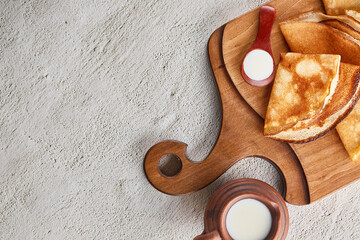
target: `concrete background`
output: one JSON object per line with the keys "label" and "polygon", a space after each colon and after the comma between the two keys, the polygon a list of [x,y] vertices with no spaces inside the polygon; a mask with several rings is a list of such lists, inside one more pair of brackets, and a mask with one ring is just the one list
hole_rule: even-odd
{"label": "concrete background", "polygon": [[[0,1],[0,239],[191,239],[203,231],[203,214],[207,201],[216,188],[230,180],[243,177],[253,177],[269,183],[277,189],[281,188],[280,177],[274,168],[263,159],[248,158],[237,163],[219,179],[201,191],[181,196],[169,196],[154,189],[144,176],[142,164],[145,153],[155,143],[169,138],[189,143],[188,154],[193,161],[200,161],[210,152],[220,130],[221,108],[216,87],[209,64],[206,47],[211,33],[221,25],[264,2],[256,0],[160,1],[84,1],[67,0],[37,1]],[[289,206],[290,224],[288,239],[360,239],[360,183],[359,181],[313,204],[306,206]]]}

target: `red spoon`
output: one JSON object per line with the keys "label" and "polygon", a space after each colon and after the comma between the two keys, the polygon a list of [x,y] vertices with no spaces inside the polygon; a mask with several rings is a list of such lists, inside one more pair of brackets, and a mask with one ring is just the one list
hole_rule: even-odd
{"label": "red spoon", "polygon": [[260,87],[265,86],[272,82],[275,76],[275,63],[274,59],[272,55],[270,39],[272,26],[275,18],[276,12],[274,8],[267,6],[262,6],[260,9],[260,18],[259,27],[256,39],[253,44],[249,51],[246,53],[241,65],[241,73],[245,81],[251,85]]}

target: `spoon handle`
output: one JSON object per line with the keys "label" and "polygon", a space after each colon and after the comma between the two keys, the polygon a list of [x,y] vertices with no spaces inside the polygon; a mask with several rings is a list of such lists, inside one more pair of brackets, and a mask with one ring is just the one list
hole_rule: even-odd
{"label": "spoon handle", "polygon": [[267,51],[271,53],[271,50],[270,39],[272,27],[275,19],[276,11],[274,8],[267,6],[262,6],[260,9],[260,14],[259,27],[256,39],[253,45],[253,48],[259,48]]}

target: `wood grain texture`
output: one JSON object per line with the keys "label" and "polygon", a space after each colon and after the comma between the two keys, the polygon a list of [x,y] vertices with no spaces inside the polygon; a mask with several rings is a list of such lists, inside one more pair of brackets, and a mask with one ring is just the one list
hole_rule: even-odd
{"label": "wood grain texture", "polygon": [[[173,141],[164,141],[153,146],[146,155],[144,163],[145,174],[155,188],[169,194],[182,194],[201,189],[216,179],[237,161],[250,156],[262,156],[276,165],[281,172],[285,183],[285,201],[294,204],[307,204],[317,200],[344,186],[360,178],[360,166],[352,163],[335,130],[325,136],[313,142],[304,144],[287,144],[272,140],[263,136],[263,120],[270,94],[271,85],[262,88],[250,86],[242,78],[240,71],[241,59],[251,46],[256,36],[258,24],[259,7],[233,20],[215,31],[209,40],[208,49],[211,66],[219,89],[223,112],[221,129],[219,137],[212,151],[204,161],[197,163],[190,162],[185,154],[187,144]],[[307,11],[323,9],[321,0],[301,0],[297,1],[275,0],[266,4],[275,8],[277,12],[277,17],[274,23],[271,37],[272,49],[276,63],[278,63],[281,52],[287,52],[288,48],[281,34],[278,23],[288,18]],[[175,154],[182,160],[182,170],[176,176],[168,177],[161,174],[158,167],[159,158],[167,154]]]}
{"label": "wood grain texture", "polygon": [[[272,86],[261,88],[251,86],[244,81],[241,74],[241,63],[243,58],[252,45],[256,38],[259,24],[259,15],[260,7],[255,9],[233,20],[226,24],[223,37],[223,55],[226,68],[234,84],[241,95],[245,98],[248,103],[260,116],[265,117],[266,109]],[[276,10],[276,18],[273,25],[271,37],[271,44],[273,56],[276,64],[278,64],[280,57],[280,53],[289,51],[288,47],[283,37],[279,27],[279,23],[289,18],[304,12],[315,10],[323,10],[323,8],[321,0],[305,0],[299,1],[275,0],[265,5],[274,7]]]}
{"label": "wood grain texture", "polygon": [[[305,173],[309,188],[311,202],[315,201],[336,190],[360,178],[360,166],[353,163],[348,156],[336,132],[337,131],[333,131],[325,136],[313,142],[305,144],[290,144],[300,161]],[[267,105],[270,96],[271,86],[260,88],[251,86],[245,82],[242,78],[240,70],[240,62],[256,35],[258,24],[259,7],[234,20],[226,24],[223,36],[223,55],[226,68],[236,88],[250,106],[264,119]],[[275,0],[265,5],[273,6],[277,11],[277,17],[273,26],[273,30],[271,40],[275,62],[278,63],[280,58],[280,53],[289,51],[284,39],[279,28],[279,23],[289,18],[308,11],[318,10],[323,11],[323,6],[321,0],[307,0],[297,1]]]}
{"label": "wood grain texture", "polygon": [[[308,190],[305,178],[304,173],[295,154],[287,144],[278,142],[263,136],[263,121],[249,106],[239,94],[228,75],[223,62],[221,46],[222,38],[223,26],[213,33],[209,41],[208,48],[210,61],[219,90],[222,106],[222,123],[219,137],[213,149],[207,158],[199,163],[194,163],[188,160],[185,154],[186,150],[186,144],[173,141],[163,141],[151,147],[145,157],[144,168],[147,177],[154,187],[161,191],[170,194],[181,194],[199,190],[218,178],[222,174],[233,164],[239,160],[251,156],[258,156],[263,157],[274,163],[281,172],[286,185],[285,197],[286,201],[296,204],[307,204],[309,201]],[[165,154],[175,154],[182,160],[182,169],[178,174],[172,177],[167,177],[160,173],[158,166],[159,160]]]}

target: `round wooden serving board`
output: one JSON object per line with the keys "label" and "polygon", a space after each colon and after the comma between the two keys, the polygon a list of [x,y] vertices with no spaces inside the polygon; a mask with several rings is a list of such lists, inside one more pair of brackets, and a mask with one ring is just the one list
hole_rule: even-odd
{"label": "round wooden serving board", "polygon": [[[211,36],[208,43],[208,50],[210,62],[219,90],[222,106],[222,123],[220,133],[215,146],[205,160],[199,163],[191,162],[186,155],[187,144],[175,141],[163,141],[150,148],[145,156],[144,165],[145,174],[154,187],[167,194],[183,194],[198,190],[206,186],[215,180],[237,161],[252,156],[260,156],[272,162],[279,170],[283,178],[285,188],[284,197],[288,203],[301,205],[311,203],[344,186],[360,178],[360,166],[353,163],[344,148],[335,130],[323,137],[310,143],[302,144],[290,144],[279,142],[263,136],[263,122],[270,93],[271,85],[262,88],[249,85],[242,79],[240,66],[243,56],[251,46],[256,37],[259,20],[259,7],[233,20],[216,30]],[[322,0],[301,0],[297,1],[283,0],[275,0],[266,4],[275,8],[277,12],[271,36],[271,45],[276,64],[278,63],[280,53],[289,51],[278,26],[279,22],[301,13],[313,10],[323,10]],[[182,165],[181,171],[176,175],[171,177],[164,176],[159,169],[159,161],[161,157],[168,154],[174,154],[180,158]]]}

